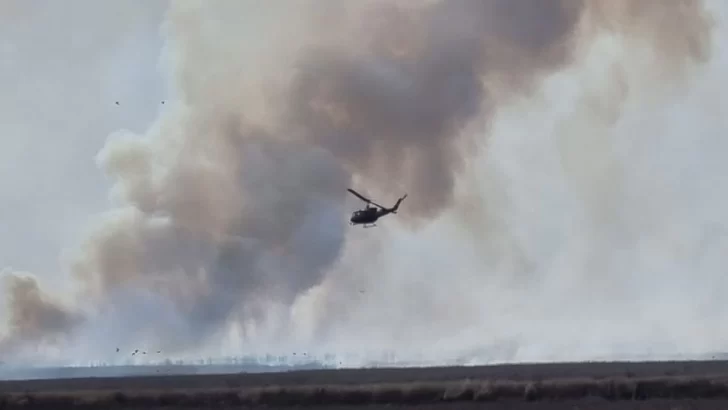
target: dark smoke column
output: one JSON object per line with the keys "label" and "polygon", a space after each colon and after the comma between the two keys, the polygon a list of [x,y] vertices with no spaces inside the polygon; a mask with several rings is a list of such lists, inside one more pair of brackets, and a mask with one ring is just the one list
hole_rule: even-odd
{"label": "dark smoke column", "polygon": [[[486,81],[504,81],[499,87],[510,87],[513,93],[523,92],[543,72],[569,63],[569,44],[579,18],[580,2],[547,0],[535,2],[528,0],[449,0],[407,9],[394,4],[377,4],[367,15],[374,23],[367,26],[366,41],[349,48],[324,47],[308,51],[302,57],[292,91],[288,113],[295,133],[300,139],[326,148],[353,173],[395,198],[406,192],[411,194],[407,215],[418,220],[432,219],[452,204],[455,184],[469,154],[464,133],[467,125],[476,117],[491,118],[499,102],[489,94]],[[482,143],[485,135],[469,135]]]}

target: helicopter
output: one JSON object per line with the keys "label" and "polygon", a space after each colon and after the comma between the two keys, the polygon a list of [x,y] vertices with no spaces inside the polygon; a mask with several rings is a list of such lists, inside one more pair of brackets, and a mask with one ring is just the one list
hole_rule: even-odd
{"label": "helicopter", "polygon": [[394,206],[390,208],[387,208],[372,201],[350,188],[347,190],[355,196],[367,203],[366,207],[364,209],[353,212],[349,222],[350,225],[363,225],[364,228],[376,227],[376,221],[381,217],[392,213],[396,214],[401,203],[407,196],[407,194],[398,199]]}

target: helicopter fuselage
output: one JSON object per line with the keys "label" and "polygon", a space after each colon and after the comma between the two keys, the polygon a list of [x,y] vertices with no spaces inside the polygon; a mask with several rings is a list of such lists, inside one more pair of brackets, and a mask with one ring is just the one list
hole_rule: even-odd
{"label": "helicopter fuselage", "polygon": [[377,221],[383,212],[376,208],[369,208],[361,210],[355,211],[352,215],[349,222],[353,225],[364,224],[371,224]]}

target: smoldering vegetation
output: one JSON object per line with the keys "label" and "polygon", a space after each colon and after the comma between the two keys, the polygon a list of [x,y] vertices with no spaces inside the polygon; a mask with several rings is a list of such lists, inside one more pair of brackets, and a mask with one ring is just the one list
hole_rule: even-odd
{"label": "smoldering vegetation", "polygon": [[726,361],[672,361],[668,362],[617,362],[518,364],[466,367],[399,368],[323,370],[308,370],[274,373],[117,377],[99,377],[64,379],[0,381],[0,403],[6,408],[176,408],[292,407],[325,408],[415,406],[419,408],[457,406],[461,408],[474,407],[505,408],[562,408],[569,405],[588,409],[607,408],[664,408],[668,406],[687,406],[691,408],[716,408],[727,401]]}
{"label": "smoldering vegetation", "polygon": [[[691,65],[709,59],[710,21],[699,2],[621,1],[605,2],[556,0],[449,0],[410,4],[374,1],[330,7],[328,2],[299,2],[288,11],[270,5],[271,18],[252,28],[228,17],[252,10],[251,3],[203,3],[187,7],[172,3],[165,28],[173,51],[175,83],[180,100],[165,110],[144,136],[122,131],[112,136],[96,160],[113,182],[112,194],[117,207],[94,220],[69,269],[79,288],[71,308],[55,302],[33,278],[8,272],[12,284],[5,290],[10,328],[1,346],[5,354],[19,353],[18,348],[47,343],[63,346],[60,340],[88,340],[113,337],[119,345],[142,341],[178,351],[197,348],[232,324],[246,335],[266,334],[272,341],[289,336],[293,326],[289,310],[298,297],[320,284],[340,260],[346,241],[346,188],[354,181],[363,181],[385,199],[408,191],[410,200],[401,216],[415,230],[454,206],[456,181],[476,148],[484,145],[483,134],[468,131],[473,120],[488,124],[499,109],[517,97],[527,97],[542,78],[570,65],[595,36],[608,31],[645,45],[663,61],[666,75],[683,75]],[[256,68],[240,63],[244,40],[252,32],[261,40],[303,8],[308,7],[307,17],[325,9],[325,17],[341,23],[328,26],[313,24],[271,43],[267,61]],[[331,313],[322,308],[310,321],[323,325]],[[664,22],[681,22],[678,31]],[[272,66],[274,75],[260,74]]]}
{"label": "smoldering vegetation", "polygon": [[101,408],[231,408],[239,406],[286,407],[376,406],[418,406],[440,404],[452,404],[465,405],[469,403],[518,405],[522,403],[571,404],[582,406],[595,406],[625,402],[641,402],[641,408],[653,401],[660,405],[694,403],[717,405],[728,401],[728,383],[708,378],[684,379],[672,377],[647,379],[636,378],[556,380],[523,382],[511,381],[488,381],[466,380],[454,382],[357,385],[346,386],[304,385],[285,387],[272,386],[245,389],[227,388],[205,391],[197,389],[157,391],[152,390],[136,391],[45,393],[5,393],[0,396],[0,405],[6,409],[39,408],[52,408],[56,409],[75,408],[93,409]]}

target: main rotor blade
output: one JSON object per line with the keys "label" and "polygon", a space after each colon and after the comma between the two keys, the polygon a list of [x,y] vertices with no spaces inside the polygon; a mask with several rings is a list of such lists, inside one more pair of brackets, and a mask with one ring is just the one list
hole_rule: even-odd
{"label": "main rotor blade", "polygon": [[365,197],[353,190],[354,189],[349,188],[348,191],[359,198],[365,202],[372,202],[367,198]]}
{"label": "main rotor blade", "polygon": [[382,209],[386,209],[385,207],[374,202],[363,196],[357,192],[350,188],[349,187],[348,191],[357,197],[365,202],[369,203],[378,207]]}

